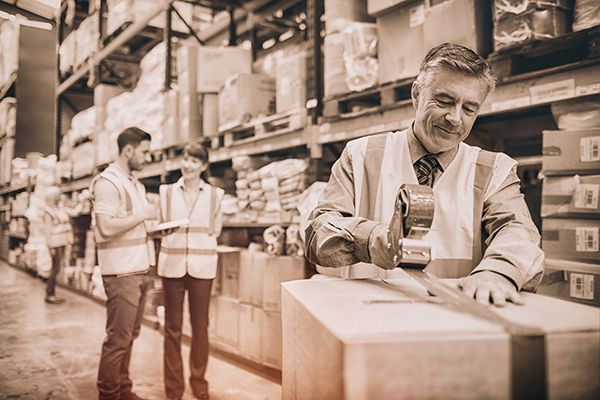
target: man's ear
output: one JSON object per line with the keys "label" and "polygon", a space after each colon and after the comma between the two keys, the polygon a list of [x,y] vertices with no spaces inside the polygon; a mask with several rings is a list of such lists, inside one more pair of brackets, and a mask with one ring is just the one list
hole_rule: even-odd
{"label": "man's ear", "polygon": [[128,145],[125,145],[122,151],[122,153],[127,157],[125,158],[130,159],[131,158],[133,154],[134,148],[131,144],[126,144]]}
{"label": "man's ear", "polygon": [[411,95],[413,106],[416,111],[418,104],[418,102],[421,90],[419,83],[415,80],[412,84],[411,89]]}

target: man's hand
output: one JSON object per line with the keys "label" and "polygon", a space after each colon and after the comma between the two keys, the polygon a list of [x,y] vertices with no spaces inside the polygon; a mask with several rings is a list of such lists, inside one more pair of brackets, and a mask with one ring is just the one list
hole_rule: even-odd
{"label": "man's hand", "polygon": [[483,271],[468,276],[462,279],[459,285],[462,289],[463,293],[470,298],[475,298],[477,302],[484,305],[488,305],[491,301],[495,306],[502,307],[506,305],[507,300],[519,305],[524,304],[514,285],[508,279],[497,273],[489,271]]}

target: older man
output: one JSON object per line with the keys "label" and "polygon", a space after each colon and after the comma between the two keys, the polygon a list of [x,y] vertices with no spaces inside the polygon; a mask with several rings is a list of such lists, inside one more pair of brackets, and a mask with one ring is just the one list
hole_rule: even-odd
{"label": "older man", "polygon": [[492,153],[463,143],[469,134],[486,97],[495,88],[495,80],[487,61],[466,47],[446,43],[430,49],[423,62],[411,92],[416,118],[408,130],[362,138],[349,142],[339,160],[334,164],[329,182],[319,204],[310,216],[310,224],[306,231],[308,259],[324,267],[335,267],[362,262],[371,263],[386,269],[395,267],[387,230],[391,220],[397,191],[401,184],[420,184],[432,186],[435,197],[435,213],[430,233],[424,237],[431,244],[433,258],[445,261],[432,264],[427,270],[441,278],[461,278],[460,286],[465,294],[484,304],[505,305],[507,300],[520,304],[519,290],[535,290],[541,280],[544,256],[539,247],[539,234],[532,220],[520,190],[515,161],[503,153]]}

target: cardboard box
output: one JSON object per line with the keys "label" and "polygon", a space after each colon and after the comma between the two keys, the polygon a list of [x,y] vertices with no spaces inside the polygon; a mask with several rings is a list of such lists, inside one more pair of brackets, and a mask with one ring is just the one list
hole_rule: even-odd
{"label": "cardboard box", "polygon": [[241,249],[237,248],[228,248],[224,246],[220,246],[218,252],[218,269],[220,269],[221,279],[221,295],[232,298],[238,299],[239,295],[239,281],[240,259],[240,253]]}
{"label": "cardboard box", "polygon": [[261,115],[267,116],[275,113],[275,81],[270,77],[264,75],[254,74],[238,74],[228,78],[219,94],[219,102],[218,106],[219,116],[219,131],[225,127],[232,126],[246,122]]}
{"label": "cardboard box", "polygon": [[544,218],[542,222],[542,248],[548,258],[567,260],[586,263],[600,264],[600,251],[599,242],[600,220],[552,218]]}
{"label": "cardboard box", "polygon": [[262,307],[263,297],[263,289],[264,271],[267,258],[267,254],[262,252],[248,251],[242,251],[240,254],[239,290],[239,297],[240,301],[259,307]]}
{"label": "cardboard box", "polygon": [[542,170],[546,175],[570,175],[578,173],[583,173],[587,174],[600,173],[600,127],[595,129],[562,131],[543,131],[543,147]]}
{"label": "cardboard box", "polygon": [[543,182],[542,191],[541,217],[562,216],[576,216],[585,218],[587,216],[594,218],[600,217],[600,175],[574,175],[576,176],[554,177],[546,177]]}
{"label": "cardboard box", "polygon": [[410,78],[417,75],[422,61],[427,51],[425,44],[423,27],[425,20],[426,10],[425,1],[419,0],[393,10],[377,18],[377,28],[379,37],[378,48],[379,72],[379,80],[380,84],[391,82],[401,79]]}
{"label": "cardboard box", "polygon": [[326,20],[329,22],[338,19],[342,19],[350,21],[360,21],[369,22],[373,20],[367,13],[367,2],[364,0],[325,0],[324,8]]}
{"label": "cardboard box", "polygon": [[281,283],[283,282],[301,279],[305,278],[305,259],[302,257],[276,256],[270,256],[266,258],[266,264],[264,272],[263,297],[263,308],[267,311],[281,312]]}
{"label": "cardboard box", "polygon": [[258,363],[262,362],[263,355],[262,352],[262,328],[263,310],[248,304],[241,303],[239,307],[239,353],[246,358]]}
{"label": "cardboard box", "polygon": [[374,16],[379,16],[396,8],[400,6],[404,6],[414,1],[415,0],[367,0],[367,11],[369,15]]}
{"label": "cardboard box", "polygon": [[292,110],[301,109],[305,109],[306,99],[306,56],[305,52],[301,52],[278,60],[276,66],[276,112],[280,113]]}
{"label": "cardboard box", "polygon": [[216,326],[215,337],[215,343],[223,349],[233,353],[238,353],[239,337],[239,302],[237,299],[233,299],[221,296],[217,296],[217,301]]}
{"label": "cardboard box", "polygon": [[[485,58],[492,50],[492,34],[491,5],[489,1],[471,0],[450,0],[437,3],[431,3],[431,7],[427,9],[425,21],[423,25],[424,33],[424,44],[426,53],[431,48],[445,42],[455,43],[466,46]],[[461,21],[451,29],[447,29],[447,21]]]}
{"label": "cardboard box", "polygon": [[560,298],[571,301],[594,306],[600,306],[600,265],[595,265],[569,262],[565,262],[564,270],[561,270],[560,260],[552,260],[552,266],[546,265],[545,270],[544,278],[540,287],[537,292],[539,294]]}
{"label": "cardboard box", "polygon": [[324,94],[325,98],[337,95],[347,93],[350,91],[346,83],[346,69],[343,55],[344,53],[344,35],[341,33],[329,33],[324,39]]}
{"label": "cardboard box", "polygon": [[206,93],[215,93],[219,92],[226,79],[238,73],[245,74],[250,74],[252,71],[252,59],[251,50],[238,47],[224,47],[218,48],[209,46],[197,47],[197,92]]}
{"label": "cardboard box", "polygon": [[203,136],[207,137],[211,137],[218,136],[218,120],[219,116],[218,111],[218,94],[214,93],[204,93],[202,100],[202,130]]}
{"label": "cardboard box", "polygon": [[[290,282],[283,284],[283,399],[438,399],[450,397],[464,399],[506,399],[512,397],[511,358],[514,343],[502,326],[425,301],[414,301],[414,292],[427,297],[427,291],[411,279],[399,279],[393,282],[399,291],[365,280],[322,279]],[[596,308],[523,292],[524,306],[509,304],[503,308],[489,309],[514,323],[540,328],[546,335],[542,344],[545,355],[547,399],[598,398],[600,391],[600,314]]]}
{"label": "cardboard box", "polygon": [[163,122],[163,143],[164,147],[171,147],[183,143],[180,133],[180,126],[179,103],[178,99],[179,95],[177,91],[171,90],[165,94],[165,102]]}
{"label": "cardboard box", "polygon": [[263,315],[262,322],[262,336],[261,334],[263,357],[263,364],[276,369],[282,369],[282,317],[280,313],[262,310]]}

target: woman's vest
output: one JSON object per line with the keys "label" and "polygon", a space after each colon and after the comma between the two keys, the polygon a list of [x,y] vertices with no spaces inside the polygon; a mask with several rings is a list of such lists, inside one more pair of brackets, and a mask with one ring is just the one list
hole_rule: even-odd
{"label": "woman's vest", "polygon": [[198,194],[193,196],[196,200],[190,205],[186,204],[182,186],[183,178],[171,185],[161,185],[160,190],[161,217],[162,221],[168,221],[186,218],[190,220],[189,226],[179,228],[173,233],[163,238],[161,242],[158,264],[158,274],[163,277],[176,278],[182,277],[187,273],[194,278],[205,279],[212,279],[216,277],[217,267],[217,236],[221,226],[216,226],[217,216],[220,211],[219,205],[224,193],[222,189],[206,184]]}
{"label": "woman's vest", "polygon": [[[427,269],[438,277],[456,278],[468,275],[479,263],[485,250],[481,234],[482,217],[484,201],[500,187],[512,169],[516,166],[516,162],[504,154],[485,151],[479,148],[460,143],[456,156],[449,166],[437,179],[433,189],[435,197],[435,210],[431,230],[423,239],[431,245],[433,259],[452,261],[448,263],[439,263],[444,267],[435,270]],[[384,134],[357,140],[348,145],[352,158],[355,188],[355,215],[388,224],[391,220],[397,191],[402,184],[418,184],[409,150],[407,131]]]}
{"label": "woman's vest", "polygon": [[[113,236],[106,236],[101,233],[96,224],[95,235],[99,266],[103,275],[118,275],[136,273],[145,271],[151,266],[155,264],[154,242],[148,237],[144,222],[121,234]],[[135,210],[140,210],[148,205],[144,186],[139,182],[128,179],[117,167],[111,165],[95,177],[91,184],[92,191],[97,180],[101,178],[105,179],[115,187],[119,194],[120,203],[117,212],[117,217],[125,217],[133,214]]]}
{"label": "woman's vest", "polygon": [[72,228],[69,215],[58,207],[48,207],[50,206],[44,208],[44,212],[50,216],[52,223],[49,228],[48,246],[51,248],[61,247],[73,244],[74,241]]}

